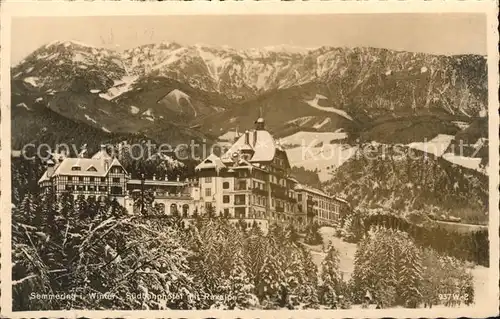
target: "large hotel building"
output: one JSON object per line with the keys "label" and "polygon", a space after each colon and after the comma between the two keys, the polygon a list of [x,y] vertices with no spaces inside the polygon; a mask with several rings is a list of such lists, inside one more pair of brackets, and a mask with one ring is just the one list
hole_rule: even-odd
{"label": "large hotel building", "polygon": [[188,219],[195,214],[213,214],[235,220],[244,220],[248,222],[255,222],[262,227],[267,227],[270,222],[291,223],[301,228],[314,220],[323,225],[335,225],[340,215],[349,211],[349,204],[344,200],[308,186],[302,185],[292,176],[290,164],[285,151],[265,128],[264,118],[259,118],[255,123],[255,129],[246,132],[237,138],[228,151],[219,157],[212,154],[202,161],[196,168],[196,178],[187,181],[151,180],[132,179],[118,159],[109,156],[104,147],[91,158],[72,158],[62,157],[49,160],[47,170],[39,181],[40,186],[45,190],[52,188],[58,194],[69,191],[75,196],[81,195],[98,197],[109,196],[116,198],[131,214],[138,213],[138,208],[132,199],[135,192],[153,191],[156,205],[168,215],[177,214]]}

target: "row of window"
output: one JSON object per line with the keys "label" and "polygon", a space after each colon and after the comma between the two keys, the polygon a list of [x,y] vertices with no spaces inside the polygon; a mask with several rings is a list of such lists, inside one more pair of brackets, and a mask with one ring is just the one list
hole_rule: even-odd
{"label": "row of window", "polygon": [[327,212],[320,211],[319,213],[319,217],[323,219],[333,220],[337,220],[338,219],[338,215],[337,213]]}
{"label": "row of window", "polygon": [[[72,182],[70,181],[90,182],[94,182],[98,181],[102,182],[106,182],[106,177],[99,177],[101,178],[96,177],[92,177],[76,176],[68,176],[67,179],[67,181]],[[119,177],[115,177],[111,179],[113,183],[119,183],[121,179]]]}
{"label": "row of window", "polygon": [[[338,212],[339,208],[339,205],[334,203],[329,202],[322,200],[320,200],[317,204],[319,207],[320,208]],[[298,202],[301,202],[303,198],[302,194],[299,193],[297,196]],[[313,197],[309,195],[308,198],[308,200],[313,200]]]}
{"label": "row of window", "polygon": [[[65,185],[65,191],[94,192],[108,192],[108,186],[85,185],[74,185],[69,184]],[[122,194],[123,192],[123,188],[118,186],[111,186],[109,189],[111,194]]]}

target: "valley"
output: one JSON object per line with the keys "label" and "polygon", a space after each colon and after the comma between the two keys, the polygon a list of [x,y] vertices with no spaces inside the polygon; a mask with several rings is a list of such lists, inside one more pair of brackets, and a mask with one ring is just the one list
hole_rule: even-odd
{"label": "valley", "polygon": [[[285,50],[266,48],[247,50],[202,45],[186,46],[172,42],[153,44],[122,51],[94,47],[73,41],[55,41],[39,48],[12,69],[12,94],[13,148],[18,149],[30,141],[35,143],[70,141],[96,149],[99,144],[151,139],[156,142],[176,145],[193,141],[211,146],[232,143],[236,137],[253,127],[255,119],[261,115],[265,117],[267,128],[286,151],[292,166],[305,169],[318,176],[320,182],[369,209],[377,207],[415,209],[433,206],[452,215],[444,201],[435,202],[434,196],[420,190],[438,187],[450,189],[450,198],[470,198],[472,192],[481,190],[488,172],[487,88],[485,57],[473,55],[444,56],[370,48],[341,48],[325,47],[303,50]],[[412,150],[427,154],[425,161],[411,163],[377,158],[368,162],[360,160],[359,153],[372,146]],[[424,176],[419,185],[410,174],[407,180],[392,185],[385,175],[374,178],[373,174],[387,170],[404,172],[405,167],[436,173],[437,166],[446,177],[439,186]],[[453,214],[462,216],[477,215],[474,211],[479,207],[483,218],[487,203],[482,194],[480,204],[466,204],[469,208]],[[365,192],[365,198],[357,198],[365,187],[388,190],[378,199],[370,199],[371,190]],[[401,203],[404,189],[421,194],[413,203]],[[359,177],[348,183],[342,179],[349,174]]]}

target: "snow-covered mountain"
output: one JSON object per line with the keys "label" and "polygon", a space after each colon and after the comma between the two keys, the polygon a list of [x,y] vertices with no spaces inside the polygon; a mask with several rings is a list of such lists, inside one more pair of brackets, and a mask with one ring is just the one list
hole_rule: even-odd
{"label": "snow-covered mountain", "polygon": [[[145,45],[123,51],[99,48],[74,41],[55,41],[39,48],[11,69],[13,102],[24,116],[35,116],[34,105],[41,105],[67,118],[93,127],[106,133],[140,133],[153,135],[160,141],[171,140],[174,126],[176,140],[193,136],[229,136],[237,128],[241,131],[251,128],[256,117],[262,110],[266,119],[266,127],[277,136],[292,142],[294,134],[313,135],[317,132],[344,132],[346,140],[377,141],[383,143],[421,143],[442,135],[456,136],[453,145],[464,138],[475,143],[478,139],[487,137],[487,131],[470,125],[487,114],[487,81],[486,58],[478,55],[444,56],[370,48],[300,48],[280,46],[241,50],[228,47],[201,45],[186,46],[172,42]],[[333,137],[330,143],[339,144],[338,140]],[[325,162],[325,168],[331,170],[332,166]],[[29,123],[37,122],[34,117]]]}
{"label": "snow-covered mountain", "polygon": [[[412,110],[426,110],[437,108],[451,114],[470,116],[476,116],[485,109],[487,77],[485,57],[468,55],[458,56],[440,56],[420,53],[402,52],[372,48],[340,48],[326,47],[303,49],[280,46],[257,49],[236,50],[232,48],[203,45],[184,46],[174,42],[144,45],[121,52],[90,46],[73,41],[58,41],[41,47],[14,68],[12,73],[15,79],[23,79],[35,86],[58,91],[71,86],[85,86],[90,90],[106,91],[121,85],[116,91],[130,90],[130,85],[137,77],[150,76],[163,76],[208,92],[217,92],[231,99],[242,100],[257,96],[267,92],[312,83],[322,83],[339,104],[345,105],[353,102],[353,96],[370,96],[370,103],[361,106],[374,112],[397,110],[403,107]],[[108,98],[115,97],[117,92],[109,92]],[[80,76],[86,78],[82,83]],[[380,87],[385,88],[377,93]]]}

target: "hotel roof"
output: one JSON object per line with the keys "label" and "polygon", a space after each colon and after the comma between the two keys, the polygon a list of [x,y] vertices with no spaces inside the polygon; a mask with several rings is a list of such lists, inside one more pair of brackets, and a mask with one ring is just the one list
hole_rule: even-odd
{"label": "hotel roof", "polygon": [[[120,162],[115,157],[114,159],[101,153],[100,155],[95,158],[65,158],[59,163],[55,165],[53,173],[49,176],[47,170],[42,176],[39,181],[39,183],[47,180],[55,176],[86,176],[103,177],[107,175],[110,168],[118,166],[124,169]],[[109,165],[106,167],[105,161],[109,160]]]}
{"label": "hotel roof", "polygon": [[249,149],[253,151],[253,155],[248,161],[252,163],[257,162],[267,162],[272,161],[275,155],[277,147],[274,139],[268,131],[264,130],[253,130],[248,132],[248,136],[249,144],[246,143],[246,134],[244,134],[238,138],[238,139],[230,148],[225,154],[221,156],[221,160],[225,163],[232,162],[232,158],[233,154],[238,152],[241,150],[247,150]]}

